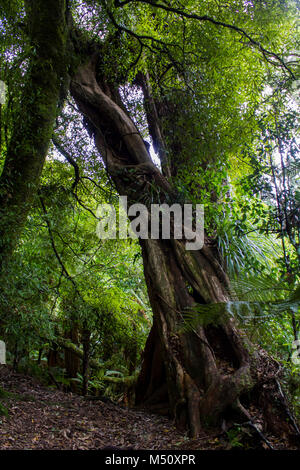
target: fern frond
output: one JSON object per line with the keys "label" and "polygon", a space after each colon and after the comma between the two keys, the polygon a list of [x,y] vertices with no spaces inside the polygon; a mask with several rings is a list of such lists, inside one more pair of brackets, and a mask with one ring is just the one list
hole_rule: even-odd
{"label": "fern frond", "polygon": [[244,279],[234,280],[233,279],[231,283],[232,287],[232,297],[240,300],[251,301],[265,302],[272,301],[276,301],[280,299],[286,298],[292,291],[285,283],[274,280],[274,278],[266,276],[262,276],[260,277],[252,277]]}
{"label": "fern frond", "polygon": [[[210,324],[219,325],[225,322],[231,317],[238,318],[242,320],[257,318],[272,317],[284,314],[290,311],[297,313],[300,306],[300,286],[298,286],[292,291],[284,285],[274,285],[274,280],[266,279],[246,280],[239,281],[236,286],[240,293],[244,293],[245,300],[234,300],[226,302],[207,304],[196,304],[187,309],[183,313],[183,325],[181,325],[181,330],[186,332],[195,330],[200,326],[206,326]],[[284,293],[291,293],[285,299],[277,298]]]}

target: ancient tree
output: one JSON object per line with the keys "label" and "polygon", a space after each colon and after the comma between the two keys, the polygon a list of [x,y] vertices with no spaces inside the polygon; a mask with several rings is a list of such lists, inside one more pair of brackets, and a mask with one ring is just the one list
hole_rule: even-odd
{"label": "ancient tree", "polygon": [[[252,419],[245,407],[243,402],[260,406],[268,426],[275,432],[289,427],[284,418],[284,409],[277,400],[278,394],[275,377],[278,366],[263,352],[251,345],[243,333],[237,329],[233,319],[228,319],[221,325],[200,326],[189,333],[179,331],[185,310],[196,304],[207,304],[229,300],[229,281],[212,240],[206,237],[204,247],[197,251],[186,251],[185,241],[173,239],[169,240],[141,239],[145,276],[154,317],[153,326],[146,345],[142,370],[137,384],[136,397],[138,404],[144,403],[153,410],[171,414],[179,425],[188,425],[193,436],[199,435],[203,425],[220,425],[225,416],[233,416],[237,413],[247,419]],[[159,203],[176,201],[176,192],[172,184],[172,168],[160,171],[151,160],[145,143],[123,104],[116,84],[109,84],[101,72],[101,52],[93,55],[89,62],[79,68],[71,84],[71,92],[81,112],[93,130],[95,143],[119,194],[128,196],[129,205],[141,200]],[[158,114],[151,112],[151,123],[157,134],[162,135]],[[145,98],[149,100],[149,88],[147,96],[144,86]],[[176,143],[168,139],[171,145]]]}
{"label": "ancient tree", "polygon": [[[242,28],[230,22],[235,14],[234,6],[230,9],[217,15],[206,4],[211,15],[196,13],[198,2],[189,10],[177,6],[178,2],[126,1],[121,2],[85,1],[86,8],[92,5],[89,16],[99,14],[96,32],[87,26],[84,32],[68,19],[68,1],[54,0],[50,2],[26,1],[26,31],[30,45],[34,48],[27,71],[22,100],[16,116],[0,182],[1,223],[0,228],[3,257],[9,256],[23,227],[39,181],[53,129],[53,124],[65,95],[66,84],[70,78],[70,92],[91,134],[111,180],[120,194],[128,196],[128,204],[142,202],[148,206],[152,203],[184,203],[176,188],[176,177],[180,168],[190,166],[189,158],[183,157],[187,142],[171,128],[184,115],[187,120],[190,114],[188,103],[182,110],[186,89],[195,102],[202,97],[191,86],[194,82],[208,87],[213,79],[211,68],[207,57],[210,41],[216,37],[210,56],[211,61],[224,41],[224,55],[228,54],[228,43],[233,49],[232,56],[245,53],[244,67],[254,49],[268,65],[279,66],[282,73],[294,75],[277,53],[271,52]],[[237,328],[233,318],[226,318],[220,325],[208,324],[186,332],[181,328],[186,310],[196,305],[226,302],[230,297],[229,280],[213,240],[206,235],[203,248],[196,251],[186,250],[186,240],[141,239],[144,272],[153,313],[153,325],[145,349],[143,363],[136,389],[136,402],[156,411],[172,415],[179,426],[188,426],[193,436],[198,436],[205,425],[221,426],[222,422],[238,418],[253,423],[254,418],[247,409],[252,405],[264,416],[265,427],[273,432],[292,432],[286,411],[281,401],[276,376],[278,365],[265,353],[250,343],[244,333]],[[150,135],[161,160],[161,170],[154,165],[140,131],[126,108],[120,93],[120,83],[139,88],[144,97],[144,110]],[[158,69],[164,59],[157,90],[153,92],[150,79],[152,60]],[[218,173],[218,154],[208,160],[207,155],[197,162],[205,171],[209,164]],[[147,21],[153,30],[141,32],[139,23],[145,8],[148,13]],[[256,22],[256,7],[246,3],[243,14]],[[200,24],[196,38],[190,25],[187,38],[187,24]],[[122,53],[128,62],[126,71],[120,66]],[[171,70],[168,85],[159,86]],[[189,41],[195,41],[194,50],[188,48]],[[205,189],[205,183],[198,182],[198,188]],[[217,200],[219,194],[211,194],[212,200]],[[223,78],[221,69],[216,81]]]}

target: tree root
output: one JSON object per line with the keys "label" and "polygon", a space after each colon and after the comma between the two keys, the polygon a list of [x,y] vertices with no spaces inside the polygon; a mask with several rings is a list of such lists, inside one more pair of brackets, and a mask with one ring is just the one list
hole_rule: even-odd
{"label": "tree root", "polygon": [[275,381],[277,385],[279,392],[281,402],[290,421],[298,436],[300,436],[300,431],[296,421],[295,418],[291,412],[285,395],[281,387],[279,380],[275,377]]}
{"label": "tree root", "polygon": [[249,420],[241,424],[243,425],[247,425],[255,430],[256,432],[259,436],[262,441],[266,443],[266,444],[271,450],[275,450],[271,443],[268,440],[260,430],[256,424],[254,422],[250,414],[243,406],[240,402],[238,398],[235,405],[235,407]]}

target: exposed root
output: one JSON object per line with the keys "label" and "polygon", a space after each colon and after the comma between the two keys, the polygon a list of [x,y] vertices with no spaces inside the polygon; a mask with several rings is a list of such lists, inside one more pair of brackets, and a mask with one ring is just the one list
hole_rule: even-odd
{"label": "exposed root", "polygon": [[279,380],[275,377],[275,381],[277,385],[279,391],[280,399],[287,415],[290,420],[290,421],[298,436],[300,436],[300,431],[294,416],[293,415],[291,411],[284,393],[281,387]]}
{"label": "exposed root", "polygon": [[247,416],[248,421],[244,423],[241,424],[246,425],[247,425],[254,429],[259,436],[262,441],[265,442],[268,447],[272,450],[274,450],[274,448],[258,427],[254,422],[250,414],[243,406],[240,402],[238,398],[236,402],[236,407],[246,418]]}

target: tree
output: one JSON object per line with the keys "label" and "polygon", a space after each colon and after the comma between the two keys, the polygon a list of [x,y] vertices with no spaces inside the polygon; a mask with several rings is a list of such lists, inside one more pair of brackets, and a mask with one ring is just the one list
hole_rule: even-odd
{"label": "tree", "polygon": [[[0,231],[1,245],[0,250],[1,264],[6,262],[10,257],[23,228],[35,194],[38,186],[53,130],[54,121],[58,113],[60,101],[63,100],[68,78],[67,72],[68,68],[67,49],[68,42],[67,11],[66,2],[63,0],[50,2],[36,1],[37,2],[25,1],[24,6],[26,14],[25,21],[14,33],[17,37],[22,34],[25,45],[26,56],[29,61],[22,86],[21,101],[12,109],[10,136],[5,152],[5,159],[0,181],[0,198],[1,214]],[[17,2],[10,5],[5,1],[8,23],[7,28],[9,33],[13,12]]]}
{"label": "tree", "polygon": [[[289,11],[279,3],[271,11],[269,3],[232,2],[217,12],[211,1],[200,5],[190,0],[184,8],[177,2],[159,3],[148,0],[134,1],[85,1],[85,8],[92,21],[87,25],[74,13],[78,23],[74,45],[80,64],[72,77],[70,91],[93,137],[109,176],[120,195],[127,195],[129,204],[142,200],[148,207],[152,203],[182,203],[206,192],[207,204],[218,204],[226,187],[226,168],[220,181],[217,168],[226,162],[230,153],[248,139],[268,73],[272,67],[279,67],[284,81],[295,79],[292,67],[278,54],[269,50],[267,44],[281,48],[284,55],[291,40],[282,27],[273,29],[278,21],[292,24]],[[236,412],[253,422],[244,404],[255,404],[263,412],[266,424],[273,432],[290,431],[279,398],[276,380],[277,364],[262,351],[253,347],[242,332],[238,330],[232,318],[220,325],[200,326],[191,332],[179,331],[186,310],[196,305],[229,301],[230,283],[214,241],[208,231],[202,250],[188,252],[182,240],[140,239],[145,277],[153,313],[153,326],[146,345],[142,370],[137,385],[137,402],[145,404],[157,411],[169,412],[180,426],[188,425],[193,436],[198,435],[205,424],[220,425],[225,416],[232,420]],[[141,131],[127,109],[119,88],[123,85],[142,88],[148,131],[161,159],[162,171],[153,164]],[[186,165],[189,173],[198,167],[202,177],[194,181],[193,188],[183,188]],[[175,119],[180,129],[187,129],[187,137],[179,135],[172,125]],[[245,29],[253,23],[258,32],[255,38]],[[217,176],[211,189],[206,175]]]}
{"label": "tree", "polygon": [[[178,333],[178,326],[182,321],[185,309],[197,302],[201,304],[224,301],[228,298],[229,281],[216,251],[208,237],[201,251],[187,252],[181,240],[141,240],[145,274],[149,296],[154,316],[154,323],[146,346],[144,362],[137,389],[137,400],[152,406],[156,410],[167,407],[178,423],[188,423],[193,435],[199,434],[202,423],[218,423],[228,407],[235,407],[247,415],[239,400],[251,390],[263,390],[263,384],[257,375],[258,367],[269,368],[271,363],[259,351],[253,352],[251,346],[230,320],[220,327],[200,327],[190,334]],[[94,55],[90,61],[79,69],[71,85],[71,92],[80,110],[93,126],[95,143],[120,194],[126,194],[131,204],[138,201],[137,195],[143,194],[143,200],[156,202],[177,201],[172,180],[172,168],[166,169],[163,174],[152,163],[143,140],[132,120],[126,111],[115,83],[110,83],[101,70],[101,53]],[[160,124],[159,113],[148,113],[154,139],[159,142],[161,152],[169,155],[173,169],[180,154],[179,136],[166,135],[167,144],[162,143],[164,133]],[[145,93],[148,104],[151,100],[149,89]],[[114,20],[110,15],[115,26],[120,29]]]}
{"label": "tree", "polygon": [[[296,182],[299,175],[299,149],[296,138],[297,114],[293,108],[295,104],[286,90],[281,90],[281,96],[278,100],[278,89],[274,92],[276,104],[272,103],[274,96],[268,100],[268,111],[262,114],[260,122],[264,139],[256,144],[255,158],[251,149],[248,153],[248,158],[253,170],[247,176],[242,178],[242,186],[251,196],[260,194],[261,201],[256,208],[257,214],[261,210],[265,217],[254,217],[261,233],[275,234],[281,243],[281,255],[278,261],[280,277],[285,281],[290,288],[296,287],[299,276],[300,247],[299,236],[299,214],[300,210],[299,199],[299,187]],[[295,311],[291,309],[291,316],[294,339],[298,341],[298,332],[299,324],[296,319]]]}

